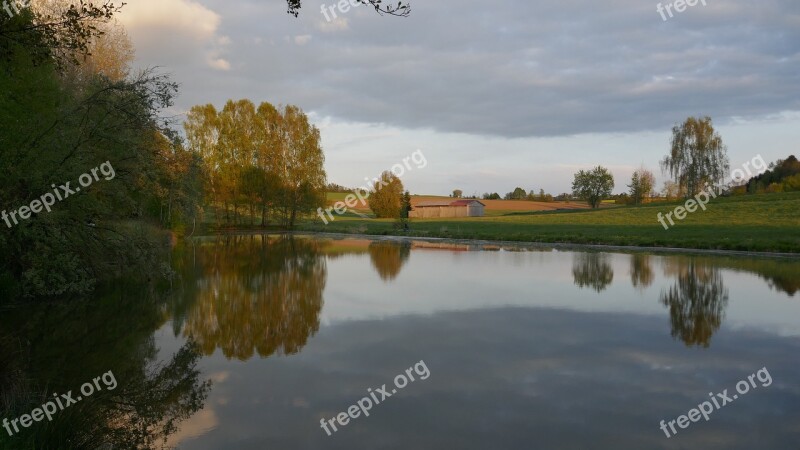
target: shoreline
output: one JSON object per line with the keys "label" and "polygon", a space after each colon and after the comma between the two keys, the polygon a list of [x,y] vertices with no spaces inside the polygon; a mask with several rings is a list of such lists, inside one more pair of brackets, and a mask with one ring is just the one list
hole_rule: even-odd
{"label": "shoreline", "polygon": [[546,248],[558,250],[602,250],[619,253],[632,252],[639,252],[673,254],[693,254],[719,256],[750,257],[777,259],[800,259],[800,253],[772,252],[767,252],[676,247],[631,246],[603,244],[586,244],[563,242],[552,243],[548,242],[522,241],[429,237],[407,235],[378,235],[359,233],[326,232],[293,230],[289,231],[251,230],[228,230],[221,232],[217,232],[204,236],[216,236],[230,234],[267,234],[278,235],[283,234],[317,236],[336,238],[355,238],[379,241],[391,241],[395,242],[410,241],[417,241],[480,245],[500,245],[533,248]]}

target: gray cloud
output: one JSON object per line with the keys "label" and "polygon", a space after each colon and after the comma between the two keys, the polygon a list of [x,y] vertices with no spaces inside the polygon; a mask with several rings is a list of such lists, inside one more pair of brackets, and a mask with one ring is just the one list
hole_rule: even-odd
{"label": "gray cloud", "polygon": [[[795,0],[733,1],[708,0],[708,6],[693,6],[665,22],[656,11],[656,1],[614,1],[564,0],[548,2],[455,0],[415,1],[411,18],[381,17],[365,7],[350,10],[339,23],[327,24],[316,3],[305,3],[299,20],[287,15],[281,0],[265,4],[252,1],[229,2],[207,0],[200,3],[222,16],[219,33],[232,39],[223,56],[231,65],[231,71],[198,70],[192,66],[170,67],[184,86],[181,104],[218,103],[237,96],[302,105],[303,109],[349,121],[384,123],[403,128],[430,128],[436,131],[515,137],[555,136],[597,132],[632,132],[657,129],[663,130],[689,115],[709,114],[720,122],[732,117],[757,117],[800,108],[800,5]],[[152,54],[140,55],[142,61],[163,60]],[[163,51],[168,52],[169,39],[165,37]]]}

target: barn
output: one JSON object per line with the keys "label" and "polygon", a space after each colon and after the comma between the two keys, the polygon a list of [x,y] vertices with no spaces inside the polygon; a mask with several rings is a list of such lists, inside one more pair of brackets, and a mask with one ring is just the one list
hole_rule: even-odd
{"label": "barn", "polygon": [[457,217],[480,217],[484,216],[484,212],[485,204],[477,200],[457,200],[455,201],[429,201],[421,202],[413,206],[409,214],[409,218],[434,218]]}

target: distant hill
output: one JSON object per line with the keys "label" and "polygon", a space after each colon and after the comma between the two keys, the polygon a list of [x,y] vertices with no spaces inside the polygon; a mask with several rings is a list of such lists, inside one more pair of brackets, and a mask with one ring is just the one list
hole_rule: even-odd
{"label": "distant hill", "polygon": [[800,191],[800,162],[793,154],[784,160],[779,160],[769,166],[771,168],[762,174],[750,179],[747,184],[747,193],[781,192]]}

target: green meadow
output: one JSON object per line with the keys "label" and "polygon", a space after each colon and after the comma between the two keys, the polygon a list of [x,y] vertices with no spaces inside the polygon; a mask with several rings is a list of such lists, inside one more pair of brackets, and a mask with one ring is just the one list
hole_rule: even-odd
{"label": "green meadow", "polygon": [[800,192],[737,196],[710,200],[706,212],[699,209],[666,230],[657,220],[657,213],[666,214],[684,202],[662,202],[639,206],[627,206],[588,210],[537,212],[508,212],[501,215],[476,218],[412,219],[408,233],[397,230],[394,220],[366,219],[349,214],[338,216],[326,225],[318,218],[301,223],[297,229],[304,231],[377,235],[393,235],[530,242],[590,244],[698,249],[800,253]]}

